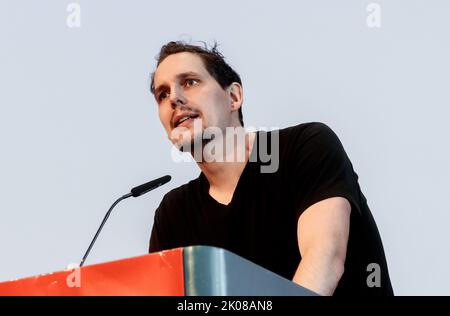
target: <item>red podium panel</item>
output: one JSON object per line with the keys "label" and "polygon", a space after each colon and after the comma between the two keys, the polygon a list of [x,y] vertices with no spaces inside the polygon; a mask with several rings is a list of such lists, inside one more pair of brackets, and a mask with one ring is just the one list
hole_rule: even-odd
{"label": "red podium panel", "polygon": [[172,250],[155,253],[129,259],[115,261],[83,267],[77,270],[57,272],[8,282],[0,283],[0,296],[34,296],[55,295],[59,296],[100,295],[114,296],[133,295],[143,295],[180,296],[184,295],[183,254],[183,248],[178,248]]}

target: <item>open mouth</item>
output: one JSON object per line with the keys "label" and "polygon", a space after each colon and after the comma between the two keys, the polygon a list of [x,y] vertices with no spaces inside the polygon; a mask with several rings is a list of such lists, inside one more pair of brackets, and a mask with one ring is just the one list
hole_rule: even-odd
{"label": "open mouth", "polygon": [[178,119],[177,120],[174,125],[175,128],[181,126],[187,126],[191,124],[195,119],[199,117],[199,115],[197,114],[188,114],[184,116],[183,116]]}

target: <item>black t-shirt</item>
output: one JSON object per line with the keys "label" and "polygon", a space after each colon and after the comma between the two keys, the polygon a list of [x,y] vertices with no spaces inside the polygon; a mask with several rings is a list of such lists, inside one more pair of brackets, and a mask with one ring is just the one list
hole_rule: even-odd
{"label": "black t-shirt", "polygon": [[[231,201],[228,205],[221,204],[209,195],[209,184],[203,172],[198,178],[167,193],[156,211],[150,242],[150,252],[194,245],[206,245],[224,248],[288,279],[292,280],[301,259],[298,246],[297,231],[298,219],[304,210],[315,203],[327,198],[340,196],[345,198],[351,203],[350,229],[344,273],[334,294],[371,295],[392,295],[393,293],[382,243],[377,227],[358,183],[358,177],[338,137],[328,126],[322,123],[312,122],[278,130],[279,144],[279,167],[275,173],[261,173],[262,160],[257,153],[264,140],[271,150],[271,132],[258,131],[255,140],[251,155],[259,159],[249,159],[242,173]],[[378,277],[380,287],[373,286],[376,282]],[[378,264],[374,268],[369,264]]]}

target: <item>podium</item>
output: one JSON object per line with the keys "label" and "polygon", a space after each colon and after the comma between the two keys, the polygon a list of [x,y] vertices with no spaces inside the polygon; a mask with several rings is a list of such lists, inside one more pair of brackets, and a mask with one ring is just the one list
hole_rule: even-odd
{"label": "podium", "polygon": [[63,271],[0,283],[0,296],[95,296],[239,296],[277,296],[281,295],[296,296],[313,296],[317,294],[224,249],[205,246],[193,246],[169,250],[137,257],[87,266],[69,271]]}

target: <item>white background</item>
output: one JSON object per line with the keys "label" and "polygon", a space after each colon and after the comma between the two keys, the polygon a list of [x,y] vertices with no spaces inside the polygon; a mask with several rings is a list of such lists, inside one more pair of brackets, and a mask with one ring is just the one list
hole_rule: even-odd
{"label": "white background", "polygon": [[246,126],[265,127],[284,127],[304,122],[319,121],[326,123],[338,134],[360,178],[360,183],[382,235],[395,293],[401,295],[450,294],[449,204],[450,156],[448,137],[450,62],[450,5],[448,1],[378,1],[381,7],[381,28],[369,28],[366,22],[368,1],[352,0],[280,1],[134,1],[78,0],[81,7],[81,28],[69,28],[66,23],[68,1],[0,0],[0,281],[64,269],[67,264],[79,261],[111,203],[134,186],[166,174],[174,176],[172,182],[138,199],[130,199],[118,205],[92,251],[88,264],[146,254],[155,210],[165,192],[199,175],[196,164],[175,164],[170,157],[171,146],[157,117],[157,107],[149,91],[149,73],[154,70],[156,53],[166,41],[184,39],[218,41],[227,61],[241,74],[245,91],[244,116]]}

